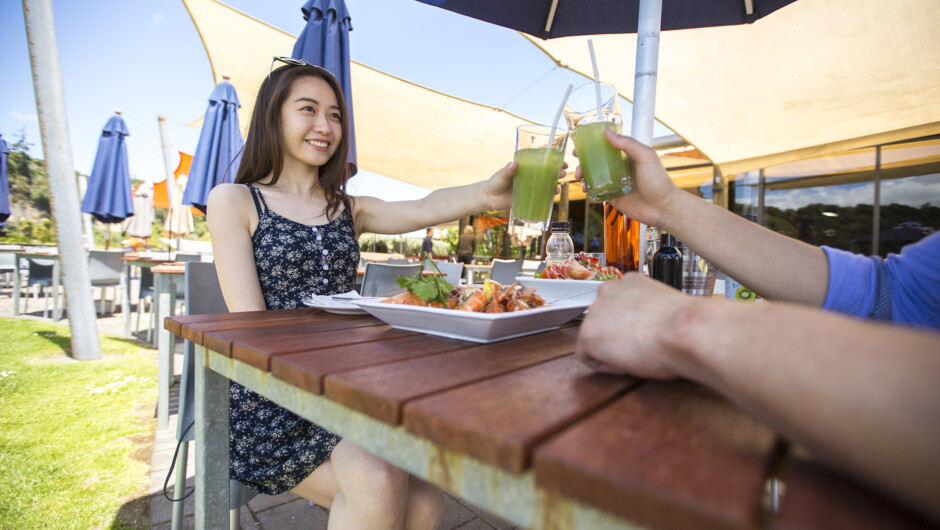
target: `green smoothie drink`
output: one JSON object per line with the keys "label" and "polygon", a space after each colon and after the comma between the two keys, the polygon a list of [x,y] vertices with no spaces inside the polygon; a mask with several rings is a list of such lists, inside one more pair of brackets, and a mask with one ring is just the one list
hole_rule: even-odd
{"label": "green smoothie drink", "polygon": [[604,201],[619,197],[629,192],[631,188],[629,168],[624,153],[610,145],[604,136],[604,130],[610,129],[619,134],[620,130],[619,125],[613,122],[596,122],[579,125],[575,128],[572,137],[587,188],[587,193],[591,200]]}
{"label": "green smoothie drink", "polygon": [[632,189],[628,163],[624,153],[610,145],[604,136],[604,130],[610,129],[619,134],[621,130],[621,117],[619,105],[619,97],[614,86],[607,83],[589,83],[573,91],[564,110],[565,118],[573,140],[589,198],[595,201],[604,201],[623,196]]}
{"label": "green smoothie drink", "polygon": [[563,152],[547,148],[531,148],[516,151],[514,158],[519,164],[513,183],[513,200],[511,217],[526,223],[528,228],[542,229],[550,221],[554,200],[554,194],[558,181],[558,177],[564,161]]}
{"label": "green smoothie drink", "polygon": [[513,179],[513,199],[510,216],[510,228],[520,227],[528,231],[539,231],[547,230],[550,224],[555,192],[560,172],[564,163],[564,149],[568,134],[563,130],[556,130],[553,137],[550,127],[538,125],[524,125],[517,128],[517,144],[514,159],[519,165]]}

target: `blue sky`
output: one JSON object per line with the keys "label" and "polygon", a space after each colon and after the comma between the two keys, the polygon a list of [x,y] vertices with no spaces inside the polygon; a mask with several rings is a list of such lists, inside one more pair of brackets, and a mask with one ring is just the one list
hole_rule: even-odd
{"label": "blue sky", "polygon": [[[91,171],[101,128],[116,108],[120,108],[129,128],[128,157],[132,176],[143,180],[162,181],[164,173],[157,115],[167,118],[169,142],[177,149],[191,154],[200,132],[184,125],[202,116],[214,83],[209,62],[192,20],[180,0],[143,1],[139,0],[53,0],[74,170],[87,174]],[[516,33],[410,0],[346,0],[352,19],[351,45],[353,60],[388,73],[455,96],[497,107],[536,122],[550,122],[568,82],[578,86],[588,80],[556,67],[550,59]],[[0,98],[0,134],[11,144],[24,132],[35,156],[42,154],[21,1],[10,0],[0,3],[0,69],[3,89]],[[296,36],[303,29],[302,0],[225,0],[228,5]],[[350,182],[351,191],[396,199],[424,195],[423,189],[363,172]],[[655,134],[669,134],[661,126]]]}

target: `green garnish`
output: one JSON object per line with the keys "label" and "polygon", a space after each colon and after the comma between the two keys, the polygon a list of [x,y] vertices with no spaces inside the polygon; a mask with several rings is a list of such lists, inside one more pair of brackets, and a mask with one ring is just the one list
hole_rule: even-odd
{"label": "green garnish", "polygon": [[446,281],[446,277],[441,272],[433,261],[426,257],[424,259],[429,261],[433,270],[436,274],[424,276],[423,271],[419,271],[414,277],[409,277],[399,276],[396,280],[399,286],[405,288],[410,292],[424,301],[429,303],[433,301],[437,301],[446,306],[447,302],[446,297],[454,289],[453,285]]}

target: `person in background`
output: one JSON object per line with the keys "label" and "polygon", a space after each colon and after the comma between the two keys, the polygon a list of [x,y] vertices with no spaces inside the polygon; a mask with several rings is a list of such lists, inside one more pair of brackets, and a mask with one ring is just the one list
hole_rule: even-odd
{"label": "person in background", "polygon": [[431,228],[427,228],[425,237],[422,242],[422,259],[426,258],[431,259],[433,258],[433,241],[432,243],[433,229]]}
{"label": "person in background", "polygon": [[458,239],[457,252],[457,261],[466,264],[471,264],[475,250],[476,240],[475,242],[474,230],[471,225],[467,225]]}
{"label": "person in background", "polygon": [[[272,71],[259,90],[235,183],[216,186],[209,195],[207,213],[217,271],[226,304],[230,312],[298,308],[304,296],[341,294],[354,288],[359,255],[358,237],[363,232],[398,234],[460,218],[484,210],[510,208],[514,161],[486,180],[465,186],[436,190],[419,201],[387,202],[375,197],[347,195],[348,120],[340,86],[328,71],[302,61],[274,58],[288,64]],[[305,420],[233,381],[230,386],[230,432],[231,476],[259,492],[271,495],[289,491],[329,509],[329,528],[438,528],[445,513],[441,491],[317,425]]]}
{"label": "person in background", "polygon": [[773,302],[753,305],[720,298],[689,296],[633,272],[618,282],[605,282],[580,329],[575,355],[598,371],[665,380],[687,378],[714,389],[785,436],[940,523],[940,451],[940,331],[940,234],[934,234],[883,260],[824,247],[819,248],[773,232],[685,192],[673,184],[654,150],[632,139],[606,131],[607,141],[630,156],[635,189],[611,203],[627,216],[672,233],[735,278]]}

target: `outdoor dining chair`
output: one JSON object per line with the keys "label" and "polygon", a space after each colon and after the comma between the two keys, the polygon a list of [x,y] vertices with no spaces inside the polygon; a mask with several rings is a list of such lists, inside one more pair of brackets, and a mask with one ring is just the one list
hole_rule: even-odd
{"label": "outdoor dining chair", "polygon": [[515,278],[521,274],[523,264],[523,260],[508,260],[494,259],[491,265],[490,278],[495,281],[503,285],[510,285],[515,282]]}
{"label": "outdoor dining chair", "polygon": [[[455,286],[460,285],[464,271],[464,264],[437,260],[434,260],[434,264],[440,272],[444,274],[447,282]],[[424,271],[432,271],[433,269],[429,261],[424,263]]]}
{"label": "outdoor dining chair", "polygon": [[3,278],[3,284],[7,284],[8,276],[10,285],[13,285],[14,276],[16,268],[15,266],[16,262],[16,256],[12,253],[2,252],[4,253],[0,253],[0,274]]}
{"label": "outdoor dining chair", "polygon": [[98,287],[102,290],[99,305],[99,314],[104,314],[106,287],[112,287],[112,298],[110,304],[112,312],[117,298],[117,290],[122,285],[123,277],[123,263],[122,258],[125,252],[103,251],[91,250],[88,256],[88,273],[92,287]]}
{"label": "outdoor dining chair", "polygon": [[154,278],[153,273],[150,267],[140,267],[140,277],[138,293],[137,315],[135,328],[139,331],[141,314],[146,302],[150,315],[149,321],[150,321],[147,331],[147,342],[152,342],[152,335],[155,325],[156,315],[153,309],[153,303],[155,294],[154,287]]}
{"label": "outdoor dining chair", "polygon": [[422,263],[417,263],[406,265],[400,265],[381,263],[373,263],[371,262],[366,264],[360,295],[363,296],[391,296],[404,290],[398,284],[396,280],[399,276],[413,276],[419,273],[422,269]]}
{"label": "outdoor dining chair", "polygon": [[[37,287],[36,297],[38,297],[39,291],[43,293],[44,302],[43,317],[48,318],[48,296],[45,291],[46,288],[52,288],[54,283],[53,277],[55,264],[55,259],[45,259],[27,258],[28,268],[26,285],[27,291],[24,297],[22,314],[26,314],[28,309],[29,288],[33,286]],[[53,293],[53,296],[58,296],[58,293]]]}
{"label": "outdoor dining chair", "polygon": [[[180,383],[176,438],[179,444],[176,476],[173,499],[181,499],[185,490],[186,472],[189,443],[195,440],[195,346],[188,341],[184,341],[184,357]],[[228,311],[224,301],[214,263],[209,262],[189,261],[185,265],[184,288],[187,296],[186,315],[224,313]],[[239,509],[258,494],[237,480],[230,480],[230,528],[238,528]],[[183,500],[174,502],[170,528],[177,529],[181,527],[183,516]]]}

